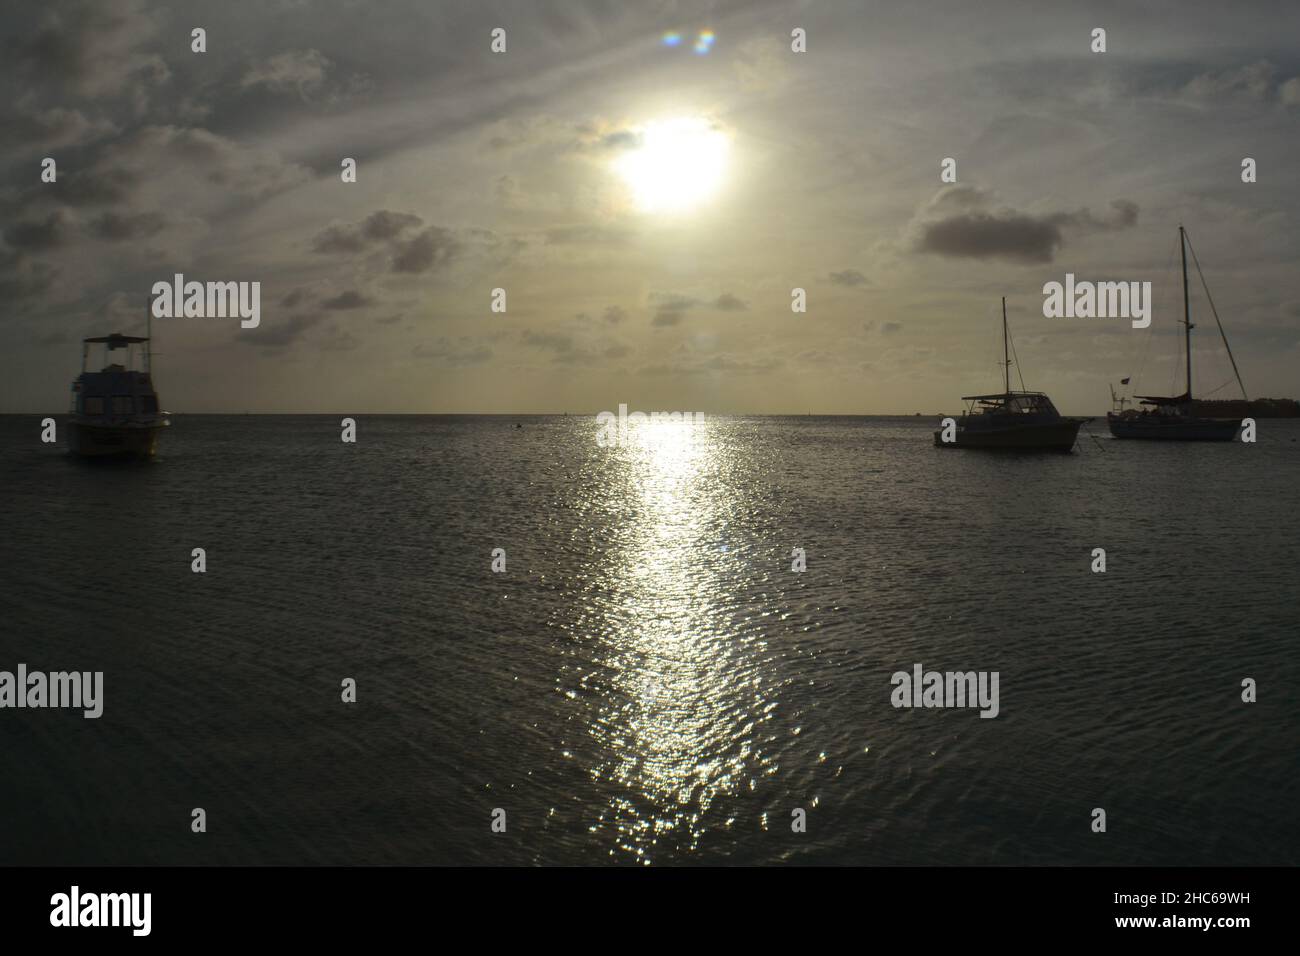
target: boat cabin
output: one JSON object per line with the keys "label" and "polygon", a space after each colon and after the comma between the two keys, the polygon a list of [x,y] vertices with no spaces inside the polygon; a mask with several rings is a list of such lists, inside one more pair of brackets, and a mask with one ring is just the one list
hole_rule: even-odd
{"label": "boat cabin", "polygon": [[1137,396],[1140,405],[1145,406],[1139,414],[1143,416],[1180,416],[1190,414],[1191,408],[1190,395],[1186,394],[1179,396]]}
{"label": "boat cabin", "polygon": [[989,395],[963,397],[962,401],[969,403],[964,417],[968,419],[977,419],[995,416],[1016,416],[1015,421],[1042,420],[1055,420],[1061,417],[1046,393],[1021,391]]}
{"label": "boat cabin", "polygon": [[[77,419],[90,423],[109,425],[128,422],[150,421],[160,417],[157,394],[154,389],[149,368],[148,338],[115,334],[84,339],[82,370],[72,387],[72,413]],[[98,371],[87,371],[91,348],[96,345],[103,346],[104,366]],[[133,368],[133,357],[138,359],[143,368]],[[120,361],[112,354],[120,350],[125,352]]]}

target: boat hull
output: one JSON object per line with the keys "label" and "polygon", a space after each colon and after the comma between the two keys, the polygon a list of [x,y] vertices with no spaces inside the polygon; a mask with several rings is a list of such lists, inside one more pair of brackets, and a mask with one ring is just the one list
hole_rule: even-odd
{"label": "boat hull", "polygon": [[942,441],[942,429],[934,432],[935,447],[968,448],[1003,450],[1070,452],[1077,441],[1077,434],[1084,420],[1063,419],[1058,421],[979,429],[958,427],[951,442]]}
{"label": "boat hull", "polygon": [[80,457],[146,459],[153,457],[156,451],[158,435],[164,425],[91,425],[74,421],[69,424],[69,446],[72,453]]}
{"label": "boat hull", "polygon": [[1235,439],[1241,426],[1239,420],[1191,419],[1185,418],[1160,420],[1162,416],[1153,416],[1124,418],[1108,414],[1108,425],[1113,437],[1119,439],[1153,440],[1158,441],[1220,441],[1229,442]]}

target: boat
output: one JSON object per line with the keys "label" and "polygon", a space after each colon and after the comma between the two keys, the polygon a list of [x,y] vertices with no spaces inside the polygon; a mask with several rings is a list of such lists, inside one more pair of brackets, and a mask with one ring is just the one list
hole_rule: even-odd
{"label": "boat", "polygon": [[[155,453],[160,432],[169,424],[166,413],[161,411],[151,372],[150,337],[113,333],[106,336],[84,338],[83,342],[82,371],[73,384],[69,426],[70,448],[74,455],[91,458],[151,458]],[[103,346],[104,366],[98,371],[87,370],[92,346]],[[115,363],[113,352],[126,351],[123,360]],[[133,367],[133,353],[137,353],[142,367]]]}
{"label": "boat", "polygon": [[[966,412],[955,420],[955,429],[939,428],[934,433],[934,444],[939,447],[1024,450],[1070,452],[1075,444],[1080,427],[1092,419],[1062,416],[1045,393],[1034,391],[1013,391],[1010,387],[1009,373],[1011,364],[1009,353],[1010,336],[1007,325],[1005,297],[1002,306],[1004,350],[1004,392],[995,394],[962,397],[962,401],[968,403]],[[944,440],[946,430],[949,434],[948,440]]]}
{"label": "boat", "polygon": [[[1106,417],[1112,437],[1120,439],[1179,441],[1234,441],[1241,426],[1241,418],[1224,419],[1207,417],[1197,414],[1198,408],[1192,396],[1191,330],[1195,327],[1190,318],[1187,261],[1188,240],[1184,227],[1180,223],[1179,236],[1182,265],[1184,345],[1186,390],[1179,396],[1136,396],[1144,410],[1125,409],[1122,403]],[[1221,323],[1210,299],[1210,304],[1244,399],[1246,392]],[[1205,280],[1196,261],[1203,285]]]}

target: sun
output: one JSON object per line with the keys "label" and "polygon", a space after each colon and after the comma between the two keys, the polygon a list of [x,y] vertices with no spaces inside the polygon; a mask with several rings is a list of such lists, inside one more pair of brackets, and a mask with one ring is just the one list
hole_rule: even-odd
{"label": "sun", "polygon": [[614,163],[614,168],[631,189],[635,203],[642,211],[656,213],[679,213],[695,209],[717,193],[724,179],[730,146],[728,136],[717,124],[703,117],[680,117],[650,122],[634,130],[637,144]]}

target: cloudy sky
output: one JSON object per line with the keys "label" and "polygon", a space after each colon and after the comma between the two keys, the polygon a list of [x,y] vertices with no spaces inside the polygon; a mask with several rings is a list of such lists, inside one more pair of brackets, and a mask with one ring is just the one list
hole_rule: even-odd
{"label": "cloudy sky", "polygon": [[[0,87],[0,321],[7,332],[0,411],[62,411],[84,335],[143,329],[145,297],[161,278],[261,282],[261,326],[214,318],[156,320],[157,378],[165,406],[176,411],[465,412],[644,410],[863,413],[953,412],[961,395],[995,388],[1000,376],[999,297],[1005,295],[1026,386],[1048,390],[1065,412],[1097,413],[1109,405],[1108,383],[1133,374],[1145,393],[1169,391],[1177,366],[1177,224],[1186,224],[1252,396],[1300,396],[1300,44],[1300,3],[1144,3],[963,3],[776,2],[581,0],[212,3],[8,1],[0,34],[5,64]],[[1156,307],[1151,334],[1118,319],[1044,319],[1042,286],[1070,272],[1081,279],[1153,281]],[[1197,392],[1235,398],[1231,373],[1202,294],[1195,290]],[[1241,182],[1242,158],[1257,160],[1258,182]],[[42,158],[57,160],[57,182],[41,183]],[[342,158],[357,159],[357,182],[341,182]],[[943,158],[956,159],[957,183],[940,182]],[[191,52],[192,28],[207,30],[207,52]],[[1093,28],[1106,29],[1106,53],[1090,52]],[[791,52],[793,28],[806,30],[808,52]],[[790,311],[794,287],[806,289],[807,312]],[[506,289],[506,313],[491,311],[492,289]],[[506,53],[489,48],[496,27],[506,30]]]}

